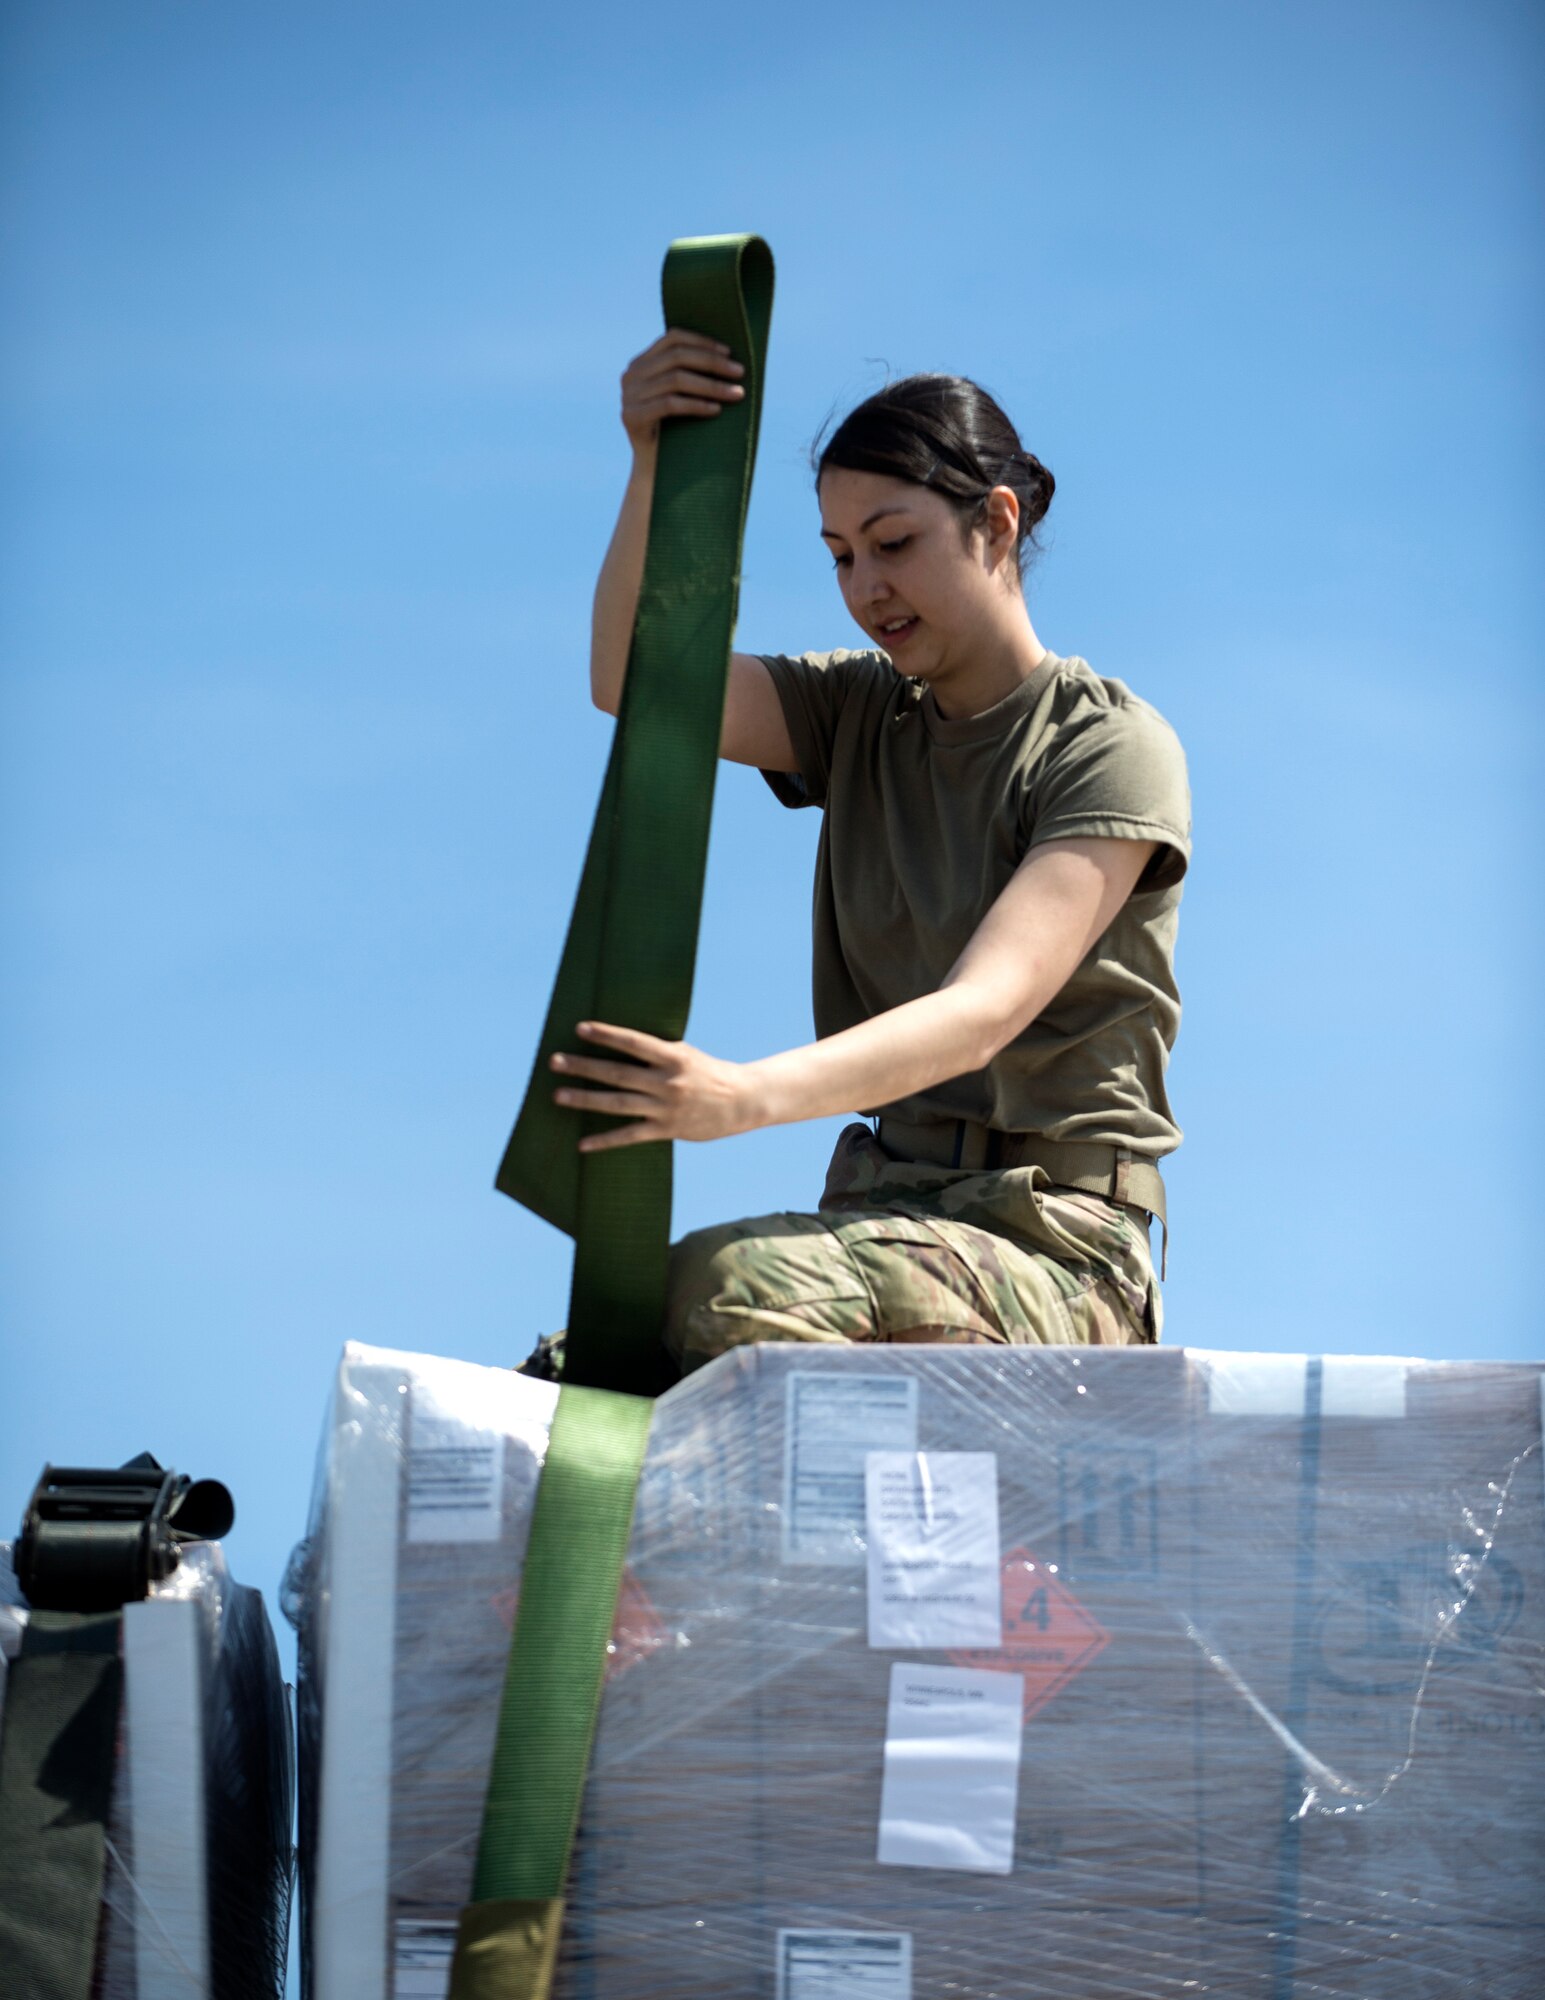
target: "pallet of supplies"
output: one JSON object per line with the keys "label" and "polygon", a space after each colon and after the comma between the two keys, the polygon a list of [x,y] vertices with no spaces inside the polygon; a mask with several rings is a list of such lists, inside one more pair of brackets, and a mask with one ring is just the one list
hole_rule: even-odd
{"label": "pallet of supplies", "polygon": [[[660,1399],[651,1433],[570,1879],[556,1991],[565,2000],[1162,2000],[1166,1997],[1527,2000],[1545,1971],[1545,1497],[1541,1367],[1119,1349],[789,1345],[724,1355]],[[468,1896],[522,1560],[557,1387],[495,1369],[351,1345],[339,1370],[311,1526],[293,1572],[300,1624],[304,1962],[309,2000],[444,2000],[458,1911]]]}

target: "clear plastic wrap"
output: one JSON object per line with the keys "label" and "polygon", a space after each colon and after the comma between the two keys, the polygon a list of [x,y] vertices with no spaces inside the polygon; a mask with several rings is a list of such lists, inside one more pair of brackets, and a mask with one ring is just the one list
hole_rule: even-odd
{"label": "clear plastic wrap", "polygon": [[[284,1990],[291,1878],[294,1760],[290,1712],[272,1632],[260,1593],[232,1581],[218,1542],[187,1546],[175,1571],[122,1614],[123,1696],[108,1829],[94,1989],[97,2000],[280,2000]],[[0,1543],[0,1662],[15,1658],[28,1614],[12,1565],[11,1545]],[[4,1670],[0,1665],[0,1720],[3,1724]]]}
{"label": "clear plastic wrap", "polygon": [[[1545,1513],[1540,1367],[1144,1350],[787,1346],[730,1353],[662,1397],[654,1421],[570,1880],[557,1992],[563,2000],[1117,2000],[1179,1995],[1529,2000],[1545,1989]],[[557,1389],[503,1371],[350,1346],[340,1369],[312,1518],[288,1593],[301,1629],[305,1956],[309,2000],[440,2000],[471,1873],[525,1538]]]}

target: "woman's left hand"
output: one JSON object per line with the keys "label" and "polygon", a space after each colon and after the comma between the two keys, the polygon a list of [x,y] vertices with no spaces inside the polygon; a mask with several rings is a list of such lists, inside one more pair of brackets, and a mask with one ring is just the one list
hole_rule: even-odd
{"label": "woman's left hand", "polygon": [[567,1108],[631,1119],[631,1123],[579,1140],[579,1150],[589,1152],[670,1139],[706,1141],[748,1130],[758,1123],[744,1065],[719,1060],[683,1042],[665,1040],[639,1031],[600,1023],[580,1023],[576,1031],[583,1039],[637,1059],[625,1063],[591,1055],[555,1054],[550,1061],[554,1072],[600,1086],[588,1089],[558,1088],[554,1101]]}

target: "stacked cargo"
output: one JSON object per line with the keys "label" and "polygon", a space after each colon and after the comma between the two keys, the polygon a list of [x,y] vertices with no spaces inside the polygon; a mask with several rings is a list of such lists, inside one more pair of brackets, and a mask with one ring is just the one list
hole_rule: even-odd
{"label": "stacked cargo", "polygon": [[[1067,1349],[817,1349],[786,1345],[728,1355],[662,1398],[654,1420],[571,1880],[557,1992],[569,2000],[985,1996],[1336,1995],[1534,1995],[1545,1953],[1537,1887],[1545,1860],[1545,1506],[1539,1368]],[[440,2000],[471,1873],[526,1532],[557,1390],[501,1371],[353,1347],[345,1353],[301,1581],[307,1961],[312,2000]]]}

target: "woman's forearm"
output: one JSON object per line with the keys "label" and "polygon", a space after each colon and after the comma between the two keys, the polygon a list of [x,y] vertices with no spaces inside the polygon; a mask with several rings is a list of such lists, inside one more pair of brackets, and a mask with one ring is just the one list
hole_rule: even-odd
{"label": "woman's forearm", "polygon": [[708,1140],[775,1124],[882,1106],[983,1068],[1047,1007],[1110,924],[1153,853],[1153,842],[1090,836],[1059,839],[1031,849],[938,989],[813,1044],[749,1063],[727,1062],[692,1047],[615,1024],[581,1023],[576,1031],[587,1052],[556,1052],[550,1062],[560,1077],[587,1087],[558,1089],[557,1100],[567,1106],[631,1121],[610,1131],[585,1134],[578,1143],[586,1152],[670,1138]]}
{"label": "woman's forearm", "polygon": [[557,1052],[549,1059],[560,1085],[554,1096],[561,1105],[632,1121],[617,1128],[579,1137],[580,1150],[589,1152],[665,1138],[708,1140],[785,1122],[874,1107],[985,1065],[1008,1038],[989,991],[965,981],[897,1007],[823,1041],[747,1064],[724,1061],[686,1044],[614,1024],[580,1023],[575,1031],[586,1052]]}
{"label": "woman's forearm", "polygon": [[949,986],[889,1010],[831,1037],[745,1065],[745,1079],[756,1109],[755,1123],[770,1125],[848,1112],[858,1112],[920,1092],[948,1079],[984,1068],[1003,1043],[995,1008],[979,990],[965,984]]}
{"label": "woman's forearm", "polygon": [[591,694],[596,706],[615,715],[620,704],[645,561],[657,450],[651,443],[635,446],[632,467],[614,532],[600,571],[593,602],[590,665]]}
{"label": "woman's forearm", "polygon": [[940,988],[821,1041],[746,1065],[747,1090],[768,1124],[872,1108],[926,1090],[943,1081],[981,1070],[1055,998],[1129,896],[1154,848],[1154,843],[1077,836],[1032,849],[971,939]]}
{"label": "woman's forearm", "polygon": [[631,362],[622,379],[622,422],[633,450],[633,463],[617,524],[598,578],[592,616],[591,687],[595,705],[615,715],[620,704],[645,561],[661,424],[670,419],[711,418],[744,396],[744,365],[734,359],[726,343],[673,327]]}

